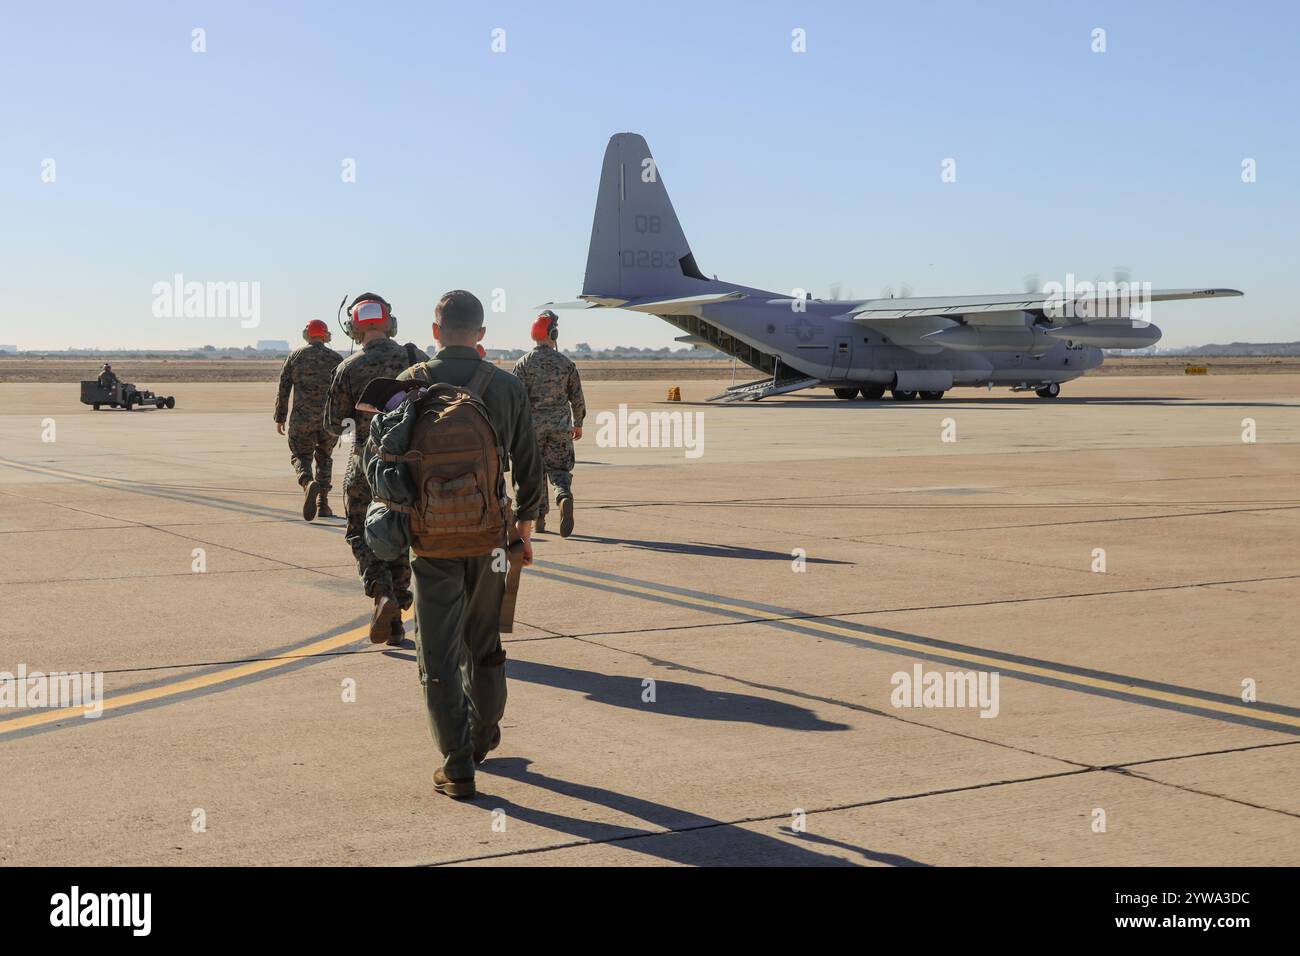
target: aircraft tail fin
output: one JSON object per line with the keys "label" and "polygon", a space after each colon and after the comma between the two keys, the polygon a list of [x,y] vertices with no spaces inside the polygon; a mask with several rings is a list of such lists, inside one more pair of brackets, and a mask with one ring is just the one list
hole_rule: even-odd
{"label": "aircraft tail fin", "polygon": [[680,297],[699,292],[707,278],[699,271],[645,139],[636,133],[618,133],[610,138],[604,157],[583,287],[584,296],[630,299],[646,297]]}

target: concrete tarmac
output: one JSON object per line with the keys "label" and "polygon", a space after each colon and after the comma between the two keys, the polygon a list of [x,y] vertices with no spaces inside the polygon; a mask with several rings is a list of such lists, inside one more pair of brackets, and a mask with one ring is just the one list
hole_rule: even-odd
{"label": "concrete tarmac", "polygon": [[[479,771],[479,799],[458,804],[432,791],[437,754],[427,732],[412,649],[370,646],[363,597],[338,519],[303,523],[286,445],[272,424],[273,383],[169,385],[176,409],[95,412],[78,404],[75,384],[0,385],[0,671],[102,673],[103,714],[0,698],[0,864],[943,865],[1300,864],[1300,685],[1295,616],[1300,587],[1300,375],[1087,379],[1066,385],[1058,401],[959,389],[939,403],[842,402],[823,390],[736,407],[702,404],[727,382],[682,382],[683,404],[663,402],[669,382],[593,382],[574,483],[579,519],[575,536],[540,535],[507,643],[510,698],[500,747]],[[612,446],[620,403],[630,412],[702,414],[696,448]],[[957,697],[963,673],[984,699]],[[900,696],[920,671],[916,700]]]}

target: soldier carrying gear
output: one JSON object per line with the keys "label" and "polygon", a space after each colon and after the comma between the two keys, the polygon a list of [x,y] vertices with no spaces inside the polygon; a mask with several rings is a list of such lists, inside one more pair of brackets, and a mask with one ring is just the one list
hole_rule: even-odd
{"label": "soldier carrying gear", "polygon": [[[431,731],[444,760],[434,775],[435,790],[453,798],[475,796],[474,770],[500,742],[500,723],[506,703],[505,655],[499,635],[509,570],[500,538],[494,555],[491,544],[467,541],[462,548],[448,535],[446,547],[434,539],[422,540],[413,521],[414,573],[417,657]],[[455,290],[439,299],[433,333],[440,347],[434,359],[406,370],[398,378],[428,384],[431,393],[471,391],[474,406],[485,408],[496,447],[471,448],[490,456],[489,476],[497,477],[508,458],[516,495],[514,519],[520,543],[518,560],[523,566],[532,562],[531,527],[542,499],[543,479],[526,390],[515,377],[478,357],[474,345],[484,335],[482,303],[468,291]],[[438,519],[453,530],[471,516],[476,522],[470,530],[497,526],[498,515],[481,494],[482,505],[467,512],[461,507],[440,507],[438,498],[424,501],[436,529]],[[424,480],[422,489],[444,495],[459,495],[467,482],[476,483],[476,471],[449,481]],[[433,466],[446,466],[465,454],[465,441],[437,456]],[[509,502],[502,489],[501,506]]]}
{"label": "soldier carrying gear", "polygon": [[[339,438],[326,430],[323,423],[325,402],[335,370],[343,357],[326,345],[332,337],[325,321],[311,320],[303,331],[303,338],[308,344],[293,351],[285,361],[280,377],[274,417],[279,434],[286,435],[286,417],[291,461],[304,495],[302,514],[305,520],[312,521],[316,516],[335,517],[327,502],[332,476],[332,452]],[[293,393],[292,415],[288,414],[291,389]]]}
{"label": "soldier carrying gear", "polygon": [[366,511],[372,499],[361,458],[373,413],[360,410],[356,405],[367,385],[376,378],[395,378],[405,369],[429,357],[413,344],[401,345],[393,340],[397,326],[390,304],[376,293],[363,293],[355,298],[343,323],[345,331],[363,347],[342,360],[336,367],[325,404],[324,428],[333,435],[342,435],[351,421],[352,444],[345,473],[346,538],[352,550],[366,595],[374,601],[370,631],[371,642],[400,645],[405,637],[400,613],[413,603],[409,554],[393,561],[382,560],[367,546],[364,533]]}
{"label": "soldier carrying gear", "polygon": [[[537,345],[514,365],[514,373],[524,384],[531,402],[533,422],[545,472],[545,480],[556,487],[556,499],[561,515],[560,535],[567,538],[574,529],[574,501],[572,491],[572,472],[575,462],[574,441],[581,439],[586,409],[579,373],[574,362],[557,350],[558,316],[546,309],[533,323],[531,335]],[[545,531],[545,517],[549,509],[549,494],[544,485],[544,493],[535,531]]]}
{"label": "soldier carrying gear", "polygon": [[111,389],[117,386],[119,379],[112,370],[111,364],[105,363],[101,367],[101,372],[97,380],[99,385],[103,388]]}

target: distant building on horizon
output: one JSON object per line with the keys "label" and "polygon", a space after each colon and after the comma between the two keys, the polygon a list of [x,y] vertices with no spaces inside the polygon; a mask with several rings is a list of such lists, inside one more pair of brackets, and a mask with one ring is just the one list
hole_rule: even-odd
{"label": "distant building on horizon", "polygon": [[288,340],[259,340],[256,344],[256,349],[260,351],[290,351],[290,346]]}
{"label": "distant building on horizon", "polygon": [[13,344],[0,344],[0,352],[14,353],[18,353],[18,347]]}

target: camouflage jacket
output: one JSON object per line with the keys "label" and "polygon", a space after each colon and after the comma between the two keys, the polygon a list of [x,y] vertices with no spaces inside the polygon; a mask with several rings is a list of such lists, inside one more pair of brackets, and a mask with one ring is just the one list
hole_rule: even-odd
{"label": "camouflage jacket", "polygon": [[574,362],[550,345],[541,342],[514,365],[514,374],[523,382],[532,406],[534,424],[539,431],[551,429],[565,430],[571,427],[581,427],[587,413],[579,373]]}
{"label": "camouflage jacket", "polygon": [[335,370],[325,405],[324,424],[327,431],[339,435],[343,433],[346,419],[355,421],[355,442],[351,453],[359,455],[368,436],[370,420],[374,413],[359,412],[354,406],[367,385],[376,378],[395,378],[415,362],[427,362],[428,356],[414,345],[403,346],[389,337],[370,341],[360,350],[344,358]]}
{"label": "camouflage jacket", "polygon": [[281,371],[273,420],[283,424],[288,417],[290,392],[293,391],[292,425],[297,430],[321,427],[322,417],[333,374],[342,357],[322,342],[317,342],[297,348],[288,356]]}

